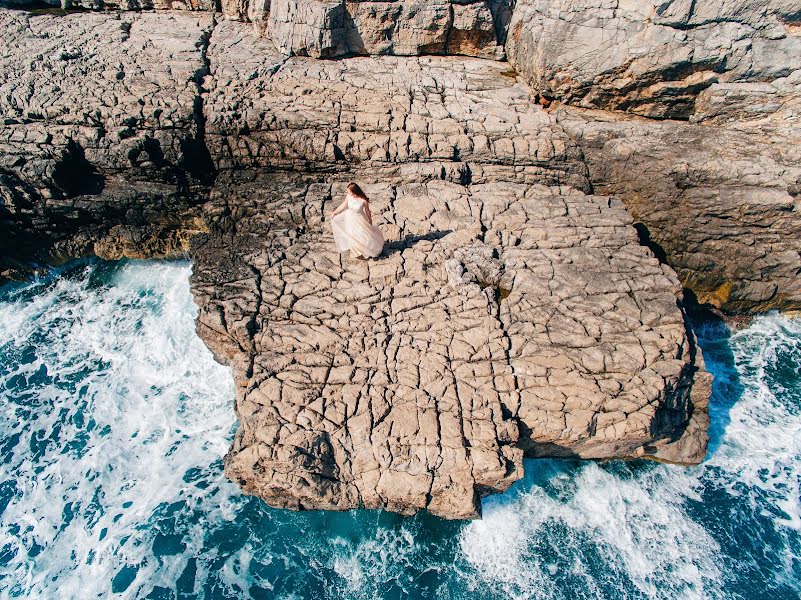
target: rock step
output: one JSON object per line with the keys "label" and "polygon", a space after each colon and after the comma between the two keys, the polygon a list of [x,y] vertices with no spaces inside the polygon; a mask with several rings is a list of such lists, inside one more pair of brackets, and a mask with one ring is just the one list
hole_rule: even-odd
{"label": "rock step", "polygon": [[216,26],[207,51],[212,69],[204,82],[207,144],[218,169],[287,168],[347,169],[357,164],[383,165],[437,161],[455,161],[489,165],[511,165],[537,172],[538,180],[590,190],[580,149],[557,124],[555,118],[533,103],[529,88],[518,82],[506,64],[481,59],[442,57],[363,57],[337,61],[323,61],[300,57],[285,57],[266,41],[255,37],[241,23],[223,22]]}

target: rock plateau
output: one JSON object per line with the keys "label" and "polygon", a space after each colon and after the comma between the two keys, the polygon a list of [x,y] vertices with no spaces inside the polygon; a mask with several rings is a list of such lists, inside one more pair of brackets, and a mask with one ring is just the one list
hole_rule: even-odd
{"label": "rock plateau", "polygon": [[[224,466],[229,477],[273,506],[300,509],[381,508],[407,514],[423,509],[447,518],[476,518],[482,495],[502,491],[523,475],[523,457],[652,458],[685,465],[705,458],[710,380],[684,311],[685,292],[728,312],[801,308],[799,113],[801,2],[626,2],[619,0],[418,1],[228,0],[221,2],[134,2],[74,4],[78,12],[0,10],[0,222],[4,275],[15,276],[34,264],[93,254],[104,258],[192,256],[198,334],[235,376],[239,427]],[[352,179],[364,186],[388,243],[380,259],[363,262],[336,254],[326,217]]]}

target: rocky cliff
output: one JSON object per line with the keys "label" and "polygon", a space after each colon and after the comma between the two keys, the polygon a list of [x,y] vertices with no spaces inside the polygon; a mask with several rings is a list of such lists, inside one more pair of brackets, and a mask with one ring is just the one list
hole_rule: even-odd
{"label": "rocky cliff", "polygon": [[[225,465],[229,476],[274,505],[298,508],[382,507],[406,513],[422,508],[447,517],[476,516],[480,494],[502,490],[522,475],[522,455],[603,457],[652,456],[692,463],[704,456],[708,380],[676,302],[679,280],[639,244],[631,219],[620,202],[591,195],[581,150],[549,114],[531,102],[528,89],[511,78],[502,64],[475,59],[369,57],[335,62],[277,56],[238,25],[224,22],[211,38],[206,133],[219,173],[209,212],[212,233],[196,241],[193,286],[200,307],[199,332],[220,358],[231,365],[242,387],[237,403],[241,426]],[[359,179],[373,199],[373,213],[390,241],[382,260],[365,263],[338,256],[322,216],[340,201],[347,178]],[[282,168],[280,173],[242,177],[257,167]]]}
{"label": "rocky cliff", "polygon": [[[727,311],[799,307],[801,262],[798,243],[797,78],[791,67],[777,67],[783,52],[792,52],[797,15],[790,3],[724,7],[741,20],[702,18],[704,8],[689,7],[679,23],[680,3],[628,7],[624,2],[352,2],[310,1],[178,6],[195,12],[165,10],[47,14],[1,10],[0,85],[0,224],[7,275],[30,264],[89,254],[110,258],[192,254],[199,334],[218,358],[234,369],[240,426],[225,465],[228,476],[276,507],[343,509],[364,506],[407,513],[422,509],[450,518],[475,517],[481,495],[505,489],[522,475],[522,456],[643,457],[693,464],[705,457],[709,378],[682,309],[683,288]],[[373,198],[373,213],[389,242],[380,260],[359,262],[336,254],[325,218],[349,180],[358,180]],[[730,52],[715,84],[681,86],[678,93],[645,91],[660,81],[688,81],[668,55],[697,43],[707,52]],[[620,44],[594,43],[581,26],[639,33],[635,43],[621,34],[600,37]],[[596,62],[573,58],[577,35]],[[554,18],[579,25],[536,30]],[[736,67],[734,57],[747,56],[751,70]],[[675,32],[672,49],[657,26]]]}

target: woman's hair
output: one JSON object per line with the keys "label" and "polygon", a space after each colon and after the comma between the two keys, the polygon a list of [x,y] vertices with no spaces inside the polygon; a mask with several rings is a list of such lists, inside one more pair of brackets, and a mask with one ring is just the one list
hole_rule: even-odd
{"label": "woman's hair", "polygon": [[369,202],[369,199],[357,183],[351,182],[347,187],[348,191],[352,193],[356,197]]}

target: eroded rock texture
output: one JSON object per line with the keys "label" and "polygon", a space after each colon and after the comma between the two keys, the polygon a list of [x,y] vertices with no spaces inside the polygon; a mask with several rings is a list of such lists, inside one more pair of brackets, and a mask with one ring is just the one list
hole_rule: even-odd
{"label": "eroded rock texture", "polygon": [[[331,63],[283,56],[266,40],[258,40],[238,23],[218,24],[208,49],[213,71],[207,80],[207,141],[220,169],[278,166],[285,168],[327,168],[365,163],[380,165],[425,161],[461,161],[461,180],[468,182],[481,171],[511,164],[529,181],[569,185],[588,192],[591,181],[599,192],[619,196],[664,252],[666,260],[677,269],[684,284],[702,300],[729,311],[752,311],[770,308],[798,308],[801,261],[798,250],[798,114],[794,101],[765,93],[762,103],[751,102],[750,118],[728,122],[742,111],[744,97],[715,100],[712,87],[701,95],[708,126],[630,118],[609,113],[562,110],[552,113],[531,110],[531,93],[501,64],[463,58],[457,65],[447,58],[364,58]],[[729,88],[753,94],[757,84],[732,84]]]}
{"label": "eroded rock texture", "polygon": [[528,88],[508,76],[505,65],[484,60],[435,57],[406,57],[356,58],[345,61],[320,61],[280,55],[267,41],[257,41],[243,25],[229,22],[217,25],[208,51],[212,67],[204,87],[210,91],[205,102],[207,142],[218,169],[269,167],[345,168],[366,163],[378,166],[412,162],[452,161],[483,166],[508,165],[529,178],[587,189],[586,169],[579,148],[545,111],[533,110]]}
{"label": "eroded rock texture", "polygon": [[[568,108],[542,109],[533,91],[503,61],[447,56],[377,56],[325,62],[287,52],[316,55],[459,53],[496,57],[511,17],[507,45],[515,45],[516,9],[508,2],[362,2],[224,3],[227,14],[261,24],[263,36],[250,24],[193,13],[108,13],[56,16],[0,11],[6,45],[0,48],[0,190],[9,256],[25,257],[17,241],[46,243],[46,260],[92,253],[109,257],[170,255],[191,244],[195,265],[192,286],[200,309],[198,332],[219,359],[231,365],[238,385],[236,404],[241,426],[225,465],[229,476],[273,505],[294,508],[380,507],[406,513],[424,509],[453,519],[476,516],[481,495],[505,489],[522,474],[522,456],[651,457],[682,463],[699,462],[705,453],[709,378],[683,319],[681,281],[726,308],[794,307],[798,300],[796,104],[792,71],[756,81],[744,75],[696,91],[691,123],[659,122]],[[325,218],[351,179],[364,184],[389,244],[379,261],[354,261],[336,254]],[[622,201],[601,194],[620,196],[678,269],[681,279],[642,245]],[[792,26],[780,37],[766,25],[751,37],[789,43]],[[773,8],[757,18],[791,23],[793,15]],[[661,94],[650,106],[683,107],[680,93],[674,103]],[[612,13],[637,11],[614,2]]]}
{"label": "eroded rock texture", "polygon": [[42,9],[43,6],[57,7],[62,9],[79,11],[88,10],[98,11],[102,10],[125,11],[160,10],[201,11],[211,13],[218,9],[217,3],[213,0],[1,0],[0,6],[15,8],[33,8],[40,12],[46,13],[49,9]]}
{"label": "eroded rock texture", "polygon": [[396,2],[349,1],[337,0],[271,0],[264,31],[281,50],[291,53],[319,57],[329,57],[353,54],[383,54],[406,55],[431,54],[459,54],[499,59],[504,53],[498,42],[495,22],[490,3],[484,0],[400,0]]}
{"label": "eroded rock texture", "polygon": [[[705,453],[709,383],[676,300],[682,291],[674,273],[640,245],[630,217],[620,202],[584,194],[589,188],[582,152],[551,115],[532,103],[526,90],[493,61],[429,58],[360,59],[332,62],[280,57],[266,42],[242,43],[251,34],[241,24],[218,25],[210,42],[206,134],[220,176],[206,211],[212,232],[197,241],[192,285],[200,310],[198,332],[219,358],[234,368],[240,429],[225,464],[228,476],[277,507],[343,509],[362,506],[409,513],[424,508],[451,519],[477,516],[481,495],[504,489],[522,475],[522,456],[657,457],[676,462],[699,462]],[[389,242],[379,261],[353,261],[337,254],[323,215],[341,201],[346,178],[361,181],[373,199],[373,211]],[[280,171],[247,177],[241,172],[266,167]]]}
{"label": "eroded rock texture", "polygon": [[201,225],[185,214],[185,209],[203,199],[192,191],[211,171],[203,140],[199,80],[205,70],[204,41],[212,26],[211,18],[177,14],[75,14],[61,17],[0,10],[0,115],[0,191],[4,254],[20,254],[21,245],[29,251],[29,258],[47,259],[93,253],[110,258],[173,254],[188,246],[188,237]]}
{"label": "eroded rock texture", "polygon": [[676,276],[640,244],[621,203],[564,188],[505,182],[466,185],[427,178],[420,172],[410,181],[366,184],[377,220],[390,242],[379,261],[361,261],[338,255],[322,215],[340,202],[345,183],[328,184],[291,175],[278,175],[236,185],[237,197],[221,199],[211,219],[221,231],[229,231],[228,220],[236,220],[236,233],[205,236],[195,251],[194,290],[200,309],[198,332],[220,358],[232,365],[239,389],[236,403],[241,426],[225,463],[228,476],[275,507],[340,509],[370,507],[409,513],[423,508],[451,519],[477,516],[479,496],[504,489],[521,476],[523,452],[531,456],[630,457],[650,455],[678,462],[696,462],[705,455],[708,383],[676,302],[680,289]]}
{"label": "eroded rock texture", "polygon": [[0,0],[0,6],[25,7],[46,4],[57,7],[99,10],[181,10],[211,13],[221,11],[226,19],[251,22],[256,32],[270,39],[283,53],[321,58],[380,54],[403,55],[438,54],[462,55],[499,59],[504,56],[503,42],[511,13],[511,0],[401,0],[381,1],[359,0],[45,0]]}
{"label": "eroded rock texture", "polygon": [[[632,0],[517,0],[505,45],[509,60],[534,87],[549,98],[557,98],[583,107],[622,110],[649,117],[668,118],[703,117],[707,112],[695,113],[697,95],[708,88],[718,98],[744,92],[751,83],[755,95],[761,94],[767,82],[782,93],[799,98],[801,42],[801,2],[797,0],[669,0],[663,2]],[[743,102],[736,114],[750,113],[749,102]]]}
{"label": "eroded rock texture", "polygon": [[658,245],[666,258],[677,271],[684,286],[693,290],[701,303],[709,303],[730,312],[752,312],[774,308],[801,309],[801,130],[798,119],[785,114],[753,123],[700,126],[674,122],[659,122],[591,111],[558,110],[559,121],[583,149],[595,191],[620,197],[637,220],[647,228],[646,236]]}

